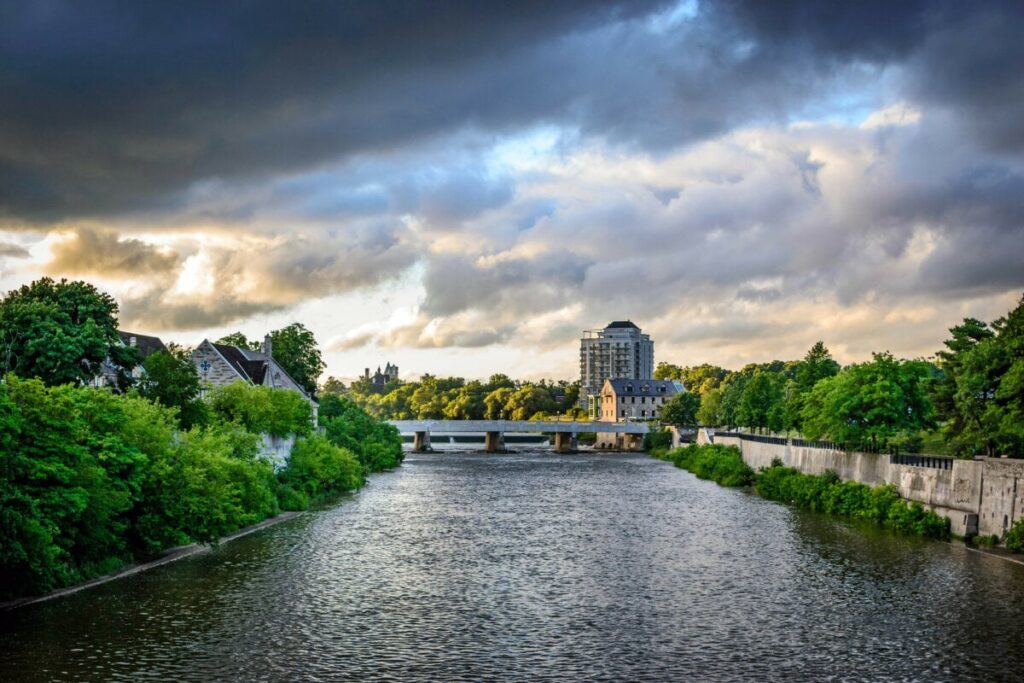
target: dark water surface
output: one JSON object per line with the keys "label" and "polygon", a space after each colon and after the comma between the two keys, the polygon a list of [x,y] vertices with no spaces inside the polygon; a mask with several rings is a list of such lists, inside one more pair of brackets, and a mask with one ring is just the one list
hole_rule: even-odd
{"label": "dark water surface", "polygon": [[0,681],[85,680],[219,681],[722,680],[1024,681],[1024,567],[940,543],[901,538],[761,500],[749,493],[724,489],[642,455],[464,454],[411,456],[400,471],[375,477],[365,490],[333,506],[265,530],[203,555],[60,599],[0,614]]}

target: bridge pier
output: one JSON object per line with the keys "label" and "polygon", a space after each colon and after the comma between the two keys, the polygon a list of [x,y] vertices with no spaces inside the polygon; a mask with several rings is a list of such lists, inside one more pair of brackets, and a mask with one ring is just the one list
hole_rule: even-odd
{"label": "bridge pier", "polygon": [[413,450],[419,452],[428,452],[432,451],[430,439],[430,431],[414,431]]}
{"label": "bridge pier", "polygon": [[576,434],[568,432],[555,432],[554,445],[555,452],[560,453],[570,453],[576,451],[578,444]]}
{"label": "bridge pier", "polygon": [[501,452],[505,451],[502,433],[497,431],[487,431],[485,434],[485,451],[490,453]]}

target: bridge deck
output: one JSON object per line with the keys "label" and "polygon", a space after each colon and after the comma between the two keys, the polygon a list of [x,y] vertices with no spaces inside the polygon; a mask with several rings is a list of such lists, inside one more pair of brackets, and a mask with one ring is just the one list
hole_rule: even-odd
{"label": "bridge deck", "polygon": [[397,428],[402,434],[410,434],[418,432],[443,433],[475,433],[498,432],[502,433],[523,432],[563,432],[567,433],[594,432],[643,434],[649,432],[647,423],[627,423],[592,421],[537,421],[515,420],[393,420],[388,422]]}

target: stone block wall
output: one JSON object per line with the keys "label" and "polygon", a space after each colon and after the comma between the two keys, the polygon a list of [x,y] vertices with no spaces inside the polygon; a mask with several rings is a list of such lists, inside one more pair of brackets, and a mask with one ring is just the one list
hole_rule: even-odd
{"label": "stone block wall", "polygon": [[979,515],[979,533],[986,535],[994,534],[1002,536],[1024,512],[1024,462],[1018,460],[996,459],[989,458],[983,461],[982,487],[982,503]]}
{"label": "stone block wall", "polygon": [[[201,381],[205,384],[216,386],[222,386],[240,380],[240,376],[215,348],[208,341],[204,341],[193,352],[193,360],[196,365]],[[206,373],[202,370],[207,367]]]}
{"label": "stone block wall", "polygon": [[[720,433],[713,436],[713,443],[736,446],[740,449],[744,462],[756,470],[769,467],[774,459],[780,459],[784,465],[808,474],[820,475],[831,469],[844,481],[854,481],[872,486],[894,484],[904,499],[919,502],[929,509],[950,519],[953,533],[961,536],[976,529],[981,534],[1002,534],[1004,517],[1008,526],[1024,513],[1024,462],[999,460],[974,461],[954,460],[952,470],[894,464],[888,455],[842,451],[746,440],[732,434]],[[698,443],[710,443],[712,438],[703,428],[698,433]]]}

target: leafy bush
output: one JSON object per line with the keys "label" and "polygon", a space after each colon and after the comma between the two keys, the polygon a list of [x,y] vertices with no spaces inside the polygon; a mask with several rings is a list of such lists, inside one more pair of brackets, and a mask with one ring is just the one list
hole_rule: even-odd
{"label": "leafy bush", "polygon": [[672,443],[672,435],[668,430],[662,431],[651,431],[644,434],[643,441],[644,450],[648,451],[652,451],[656,449],[667,449],[671,447]]}
{"label": "leafy bush", "polygon": [[335,446],[322,435],[314,435],[299,440],[292,449],[288,464],[280,474],[282,486],[281,503],[289,509],[304,509],[311,501],[331,495],[360,488],[364,481],[361,464],[349,450]]}
{"label": "leafy bush", "polygon": [[919,503],[909,503],[901,499],[895,486],[889,485],[873,487],[851,481],[841,482],[836,474],[830,471],[822,475],[808,475],[775,463],[757,474],[755,487],[759,494],[766,498],[792,504],[804,509],[870,521],[898,532],[946,540],[950,537],[950,521],[925,508]]}
{"label": "leafy bush", "polygon": [[671,450],[662,458],[672,462],[678,467],[688,470],[699,478],[711,480],[723,486],[746,486],[753,483],[754,471],[742,461],[739,449],[733,446],[725,446],[712,444],[700,445],[692,444],[687,446]]}
{"label": "leafy bush", "polygon": [[1020,518],[1014,523],[1008,532],[1005,541],[1005,547],[1009,550],[1015,553],[1024,552],[1024,518]]}
{"label": "leafy bush", "polygon": [[209,394],[209,404],[215,415],[226,421],[238,423],[250,432],[259,433],[263,432],[282,437],[291,434],[308,434],[312,427],[312,415],[310,403],[298,392],[275,389],[269,387],[248,385],[240,380],[229,385],[214,388]]}
{"label": "leafy bush", "polygon": [[396,428],[372,417],[352,401],[344,397],[329,394],[324,396],[320,404],[319,419],[324,428],[327,439],[336,446],[347,449],[355,454],[367,473],[392,469],[400,465],[404,458],[401,437]]}

